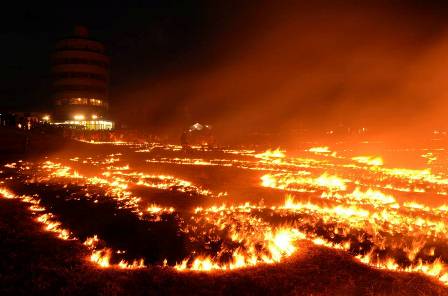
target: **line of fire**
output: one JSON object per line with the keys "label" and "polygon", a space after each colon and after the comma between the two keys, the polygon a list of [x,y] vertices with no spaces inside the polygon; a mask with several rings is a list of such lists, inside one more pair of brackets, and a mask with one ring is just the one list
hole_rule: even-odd
{"label": "line of fire", "polygon": [[[448,4],[403,2],[310,3],[305,1],[286,4],[269,1],[243,4],[238,1],[211,2],[145,1],[136,6],[110,3],[105,6],[55,7],[55,13],[40,6],[19,15],[4,16],[13,27],[0,34],[6,48],[0,48],[0,57],[6,56],[0,100],[0,295],[448,295],[448,163],[446,61],[448,45]],[[25,54],[22,44],[36,45]],[[86,24],[73,26],[81,19]]]}

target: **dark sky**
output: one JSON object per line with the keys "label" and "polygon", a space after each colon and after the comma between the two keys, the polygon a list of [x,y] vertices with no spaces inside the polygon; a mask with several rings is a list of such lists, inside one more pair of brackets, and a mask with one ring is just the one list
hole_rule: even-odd
{"label": "dark sky", "polygon": [[88,26],[92,37],[105,43],[112,61],[111,110],[115,117],[134,125],[165,127],[184,125],[195,120],[236,129],[242,126],[272,128],[343,124],[352,125],[399,125],[403,122],[429,122],[438,126],[445,120],[443,111],[448,105],[448,59],[448,6],[444,1],[199,1],[147,0],[138,2],[73,2],[61,1],[55,6],[40,2],[3,4],[1,22],[0,108],[46,110],[51,104],[49,90],[49,56],[56,40],[69,34],[76,23]]}
{"label": "dark sky", "polygon": [[[1,61],[1,106],[9,106],[21,108],[44,108],[48,100],[49,66],[49,56],[56,41],[60,38],[71,34],[74,26],[78,24],[88,26],[91,37],[105,43],[112,60],[112,89],[120,91],[121,86],[131,83],[136,83],[147,76],[153,76],[174,67],[182,66],[190,61],[195,52],[206,46],[211,36],[225,27],[226,19],[220,5],[207,5],[207,1],[182,1],[162,0],[160,1],[137,1],[130,5],[125,2],[101,2],[89,1],[88,3],[59,1],[50,4],[34,1],[29,3],[13,2],[2,6],[1,30],[0,35],[2,45],[0,49]],[[225,9],[232,9],[232,5],[226,5]],[[213,14],[213,20],[209,19]]]}

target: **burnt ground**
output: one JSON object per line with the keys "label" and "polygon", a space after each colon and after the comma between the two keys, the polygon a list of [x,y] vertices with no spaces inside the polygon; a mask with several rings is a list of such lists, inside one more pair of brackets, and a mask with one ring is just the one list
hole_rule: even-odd
{"label": "burnt ground", "polygon": [[[410,274],[377,270],[356,262],[346,253],[309,245],[302,245],[296,255],[288,259],[283,263],[271,266],[261,266],[237,271],[205,273],[197,272],[177,272],[170,268],[152,267],[141,270],[100,269],[87,260],[88,253],[80,243],[75,241],[65,241],[58,239],[51,233],[43,231],[41,224],[35,222],[24,204],[19,201],[0,199],[0,295],[229,295],[419,295],[448,295],[448,289],[435,280],[416,273]],[[20,153],[14,156],[4,154],[0,155],[0,160],[33,158],[41,153]]]}
{"label": "burnt ground", "polygon": [[252,295],[413,295],[448,295],[448,289],[428,278],[418,274],[395,273],[376,270],[355,262],[348,255],[324,248],[302,246],[295,256],[281,264],[273,266],[263,266],[230,272],[201,273],[197,272],[180,273],[168,268],[153,267],[142,270],[112,270],[98,269],[85,259],[87,254],[79,243],[60,240],[42,230],[40,224],[33,222],[25,205],[13,200],[0,200],[0,295],[180,295],[231,295],[235,294]]}

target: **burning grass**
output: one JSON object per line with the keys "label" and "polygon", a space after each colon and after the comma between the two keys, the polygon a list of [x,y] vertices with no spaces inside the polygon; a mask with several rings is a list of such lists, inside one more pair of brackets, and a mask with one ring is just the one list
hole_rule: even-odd
{"label": "burning grass", "polygon": [[[75,155],[71,152],[31,162],[17,161],[3,166],[1,196],[7,199],[21,201],[37,224],[43,224],[43,229],[66,243],[76,245],[78,250],[72,255],[80,260],[80,256],[98,268],[91,272],[111,274],[120,269],[131,270],[126,281],[133,281],[142,273],[152,273],[158,268],[167,278],[180,279],[191,277],[201,283],[204,276],[190,272],[213,271],[208,277],[216,282],[214,288],[223,292],[233,285],[229,280],[250,285],[251,277],[261,277],[272,284],[277,276],[292,278],[297,283],[304,282],[304,270],[309,269],[323,278],[319,270],[327,268],[337,278],[346,272],[353,281],[340,284],[329,278],[329,284],[314,284],[327,294],[351,291],[378,292],[382,289],[389,295],[391,282],[418,279],[437,295],[446,290],[409,272],[425,274],[440,284],[448,283],[448,253],[445,197],[448,190],[448,178],[434,167],[419,169],[389,167],[381,158],[340,154],[327,147],[309,148],[293,158],[279,149],[258,153],[249,150],[205,151],[185,153],[175,145],[121,148],[120,153],[99,153],[92,155]],[[353,271],[374,276],[374,283],[368,284]],[[431,154],[431,165],[443,156]],[[254,197],[242,198],[242,187]],[[251,285],[263,288],[263,282]],[[290,287],[292,293],[302,292]]]}
{"label": "burning grass", "polygon": [[128,271],[113,269],[99,269],[93,265],[86,264],[84,258],[88,255],[81,244],[61,240],[46,232],[31,219],[24,204],[13,200],[0,200],[0,234],[2,238],[0,245],[2,275],[0,279],[0,295],[17,295],[30,293],[52,295],[56,294],[83,295],[89,294],[102,295],[120,294],[137,295],[144,293],[199,295],[257,294],[334,295],[445,295],[446,289],[422,276],[411,274],[401,274],[378,271],[354,262],[351,257],[325,248],[301,246],[301,255],[292,257],[284,263],[229,272],[201,273],[178,273],[169,268],[151,267],[144,269]]}

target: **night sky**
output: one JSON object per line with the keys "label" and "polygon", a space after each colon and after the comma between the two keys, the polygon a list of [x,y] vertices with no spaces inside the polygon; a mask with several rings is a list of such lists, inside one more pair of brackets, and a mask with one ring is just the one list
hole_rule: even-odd
{"label": "night sky", "polygon": [[443,125],[448,103],[447,71],[448,67],[448,5],[441,1],[315,1],[311,3],[297,1],[160,1],[84,3],[60,1],[56,6],[41,2],[2,4],[0,57],[1,61],[0,108],[12,110],[48,110],[51,106],[49,56],[57,39],[69,35],[76,24],[88,26],[91,37],[104,43],[111,58],[111,112],[115,118],[132,126],[167,128],[183,126],[191,122],[200,121],[234,130],[264,128],[276,129],[309,126],[346,125],[401,126],[406,122]]}
{"label": "night sky", "polygon": [[[119,91],[123,86],[177,67],[182,67],[189,63],[198,50],[205,46],[212,35],[224,28],[227,21],[221,13],[221,6],[217,5],[211,7],[199,1],[168,1],[140,1],[131,5],[111,2],[61,3],[47,5],[43,3],[12,4],[3,7],[1,38],[2,45],[1,50],[2,65],[1,107],[23,108],[33,110],[34,108],[45,109],[49,101],[48,85],[50,81],[50,62],[49,57],[56,41],[71,34],[75,25],[84,25],[90,30],[90,37],[104,43],[112,60],[112,91]],[[212,13],[214,20],[209,20]]]}

